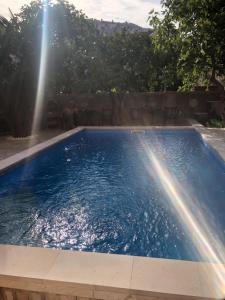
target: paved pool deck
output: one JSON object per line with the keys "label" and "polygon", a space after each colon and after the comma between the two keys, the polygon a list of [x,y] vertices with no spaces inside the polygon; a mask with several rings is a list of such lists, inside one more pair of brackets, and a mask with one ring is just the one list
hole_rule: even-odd
{"label": "paved pool deck", "polygon": [[225,129],[221,129],[207,128],[207,129],[203,127],[204,128],[199,128],[197,129],[202,135],[207,143],[214,147],[213,148],[217,150],[217,151],[220,155],[225,161]]}
{"label": "paved pool deck", "polygon": [[37,144],[41,143],[50,139],[64,132],[63,130],[57,129],[51,129],[53,130],[48,129],[48,130],[41,131],[39,134],[30,137],[24,138],[14,138],[11,136],[0,136],[0,160],[1,160],[27,149]]}

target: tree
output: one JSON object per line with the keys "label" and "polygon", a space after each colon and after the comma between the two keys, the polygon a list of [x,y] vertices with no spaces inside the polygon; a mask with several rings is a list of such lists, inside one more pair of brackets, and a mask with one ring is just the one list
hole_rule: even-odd
{"label": "tree", "polygon": [[[12,134],[15,136],[25,136],[30,134],[32,124],[34,101],[36,92],[39,63],[41,30],[39,26],[42,17],[38,9],[40,2],[33,2],[31,7],[29,9],[25,6],[20,14],[16,15],[11,14],[11,17],[4,31],[4,38],[2,44],[1,49],[4,54],[4,58],[0,61],[1,77],[3,78],[1,87],[4,92],[5,104],[5,108],[11,129]],[[28,14],[32,15],[32,18],[26,18]]]}
{"label": "tree", "polygon": [[125,30],[124,32],[116,34],[112,36],[105,36],[102,43],[101,50],[101,56],[104,62],[104,65],[108,67],[107,70],[108,76],[106,75],[107,80],[105,85],[105,89],[109,90],[113,89],[121,92],[132,91],[144,91],[148,90],[149,86],[148,87],[149,82],[150,68],[149,60],[151,56],[151,41],[148,33],[129,33]]}
{"label": "tree", "polygon": [[[125,30],[124,32],[111,36],[104,37],[101,50],[101,56],[104,62],[104,65],[108,67],[106,76],[108,85],[106,87],[107,91],[113,89],[122,92],[137,92],[160,91],[165,90],[165,83],[167,78],[166,73],[164,68],[167,57],[161,52],[154,51],[152,43],[152,31],[146,32],[130,33]],[[166,89],[173,90],[177,88],[177,79],[167,81]],[[165,82],[163,82],[163,77],[165,74]]]}
{"label": "tree", "polygon": [[161,15],[154,13],[150,14],[150,23],[154,31],[153,41],[156,49],[164,52],[168,52],[172,51],[178,57],[177,64],[177,70],[178,74],[181,78],[183,88],[190,89],[200,81],[207,83],[211,82],[218,85],[217,77],[225,75],[225,13],[225,2],[222,0],[188,0],[162,0],[162,10]]}
{"label": "tree", "polygon": [[[23,6],[19,14],[12,15],[9,21],[2,18],[1,23],[1,43],[0,50],[2,54],[0,64],[1,87],[4,91],[7,112],[11,127],[13,136],[25,136],[31,133],[39,70],[41,50],[42,24],[44,7],[41,1],[34,1],[27,5]],[[91,91],[96,89],[92,81],[97,81],[98,76],[94,77],[97,61],[96,63],[97,42],[98,34],[90,22],[82,12],[76,10],[74,6],[69,4],[65,1],[60,0],[55,3],[48,2],[49,20],[49,25],[48,29],[49,33],[48,46],[49,58],[47,80],[47,88],[55,93],[65,93]]]}
{"label": "tree", "polygon": [[[41,54],[41,47],[43,27],[43,18],[45,9],[48,9],[48,25],[46,29],[48,33],[47,45],[48,49],[48,57],[45,80],[45,90],[47,95],[83,93],[138,92],[176,90],[180,83],[176,65],[180,51],[178,40],[178,31],[175,25],[169,26],[169,38],[166,43],[162,43],[165,35],[158,17],[154,17],[152,22],[159,33],[160,43],[158,42],[159,47],[154,50],[152,42],[152,32],[129,33],[126,29],[121,33],[108,36],[102,35],[97,29],[93,20],[87,18],[82,11],[77,10],[74,6],[63,0],[51,1],[46,1],[45,7],[42,0],[36,0],[22,7],[19,13],[11,16],[9,20],[0,17],[0,86],[5,98],[5,107],[13,136],[25,136],[31,133],[38,82]],[[157,35],[154,34],[154,45],[157,45]],[[173,37],[177,37],[176,42]]]}
{"label": "tree", "polygon": [[85,92],[92,92],[96,90],[97,80],[101,78],[101,74],[99,74],[98,56],[99,34],[93,24],[92,20],[88,20],[86,16],[80,11],[76,10],[74,6],[64,1],[59,1],[52,5],[49,14],[49,42],[50,60],[49,64],[50,66],[49,81],[51,89],[57,94],[62,93],[70,93],[74,92],[78,93]]}

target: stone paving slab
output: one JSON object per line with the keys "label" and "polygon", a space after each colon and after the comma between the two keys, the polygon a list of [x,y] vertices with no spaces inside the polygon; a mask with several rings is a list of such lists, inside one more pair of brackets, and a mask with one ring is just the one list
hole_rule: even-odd
{"label": "stone paving slab", "polygon": [[0,160],[4,159],[15,154],[31,147],[37,144],[41,143],[54,137],[64,132],[63,130],[57,129],[53,129],[51,130],[46,130],[41,132],[37,135],[31,137],[25,138],[14,138],[10,136],[0,136]]}
{"label": "stone paving slab", "polygon": [[219,154],[223,159],[225,162],[225,128],[207,128],[202,125],[194,120],[190,120],[189,124],[198,131],[201,135],[204,141],[217,151]]}

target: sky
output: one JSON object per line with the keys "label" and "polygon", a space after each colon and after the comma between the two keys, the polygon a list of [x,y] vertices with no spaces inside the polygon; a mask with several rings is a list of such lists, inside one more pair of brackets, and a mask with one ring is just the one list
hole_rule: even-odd
{"label": "sky", "polygon": [[[85,14],[90,18],[101,19],[111,21],[122,22],[126,21],[134,23],[144,27],[148,26],[147,24],[148,12],[154,8],[156,10],[160,10],[160,0],[69,0],[69,2],[74,4],[77,9],[82,9]],[[28,4],[31,0],[0,0],[0,15],[8,16],[8,6],[15,13],[17,13],[23,4]]]}

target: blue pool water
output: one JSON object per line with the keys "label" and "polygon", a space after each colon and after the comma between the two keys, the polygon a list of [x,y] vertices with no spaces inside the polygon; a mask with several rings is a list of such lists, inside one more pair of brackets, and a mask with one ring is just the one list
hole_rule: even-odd
{"label": "blue pool water", "polygon": [[142,143],[144,141],[159,160],[176,179],[178,184],[188,192],[189,196],[195,199],[197,207],[210,213],[210,218],[220,235],[221,242],[225,244],[225,167],[222,161],[203,142],[197,132],[193,130],[168,130],[164,129],[133,133],[129,130],[98,130],[83,131],[39,154],[35,158],[17,166],[0,176],[0,243],[58,248],[167,258],[191,260],[199,260],[198,254],[190,236],[173,210],[158,175],[155,171]]}

